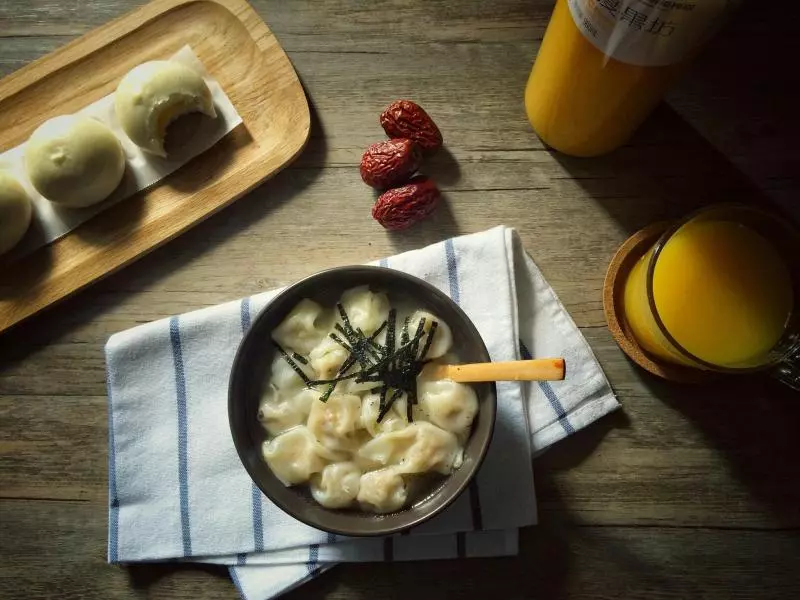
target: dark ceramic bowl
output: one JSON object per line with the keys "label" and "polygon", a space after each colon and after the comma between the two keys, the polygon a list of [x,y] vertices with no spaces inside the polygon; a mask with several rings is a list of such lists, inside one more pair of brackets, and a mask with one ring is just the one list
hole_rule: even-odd
{"label": "dark ceramic bowl", "polygon": [[241,343],[234,360],[229,387],[229,422],[234,443],[242,463],[255,483],[273,503],[295,518],[315,528],[347,536],[372,536],[393,534],[420,524],[442,511],[458,497],[476,473],[488,448],[492,436],[496,413],[496,391],[493,383],[474,384],[479,400],[479,411],[464,450],[464,464],[452,474],[444,478],[429,495],[406,508],[390,514],[378,515],[353,509],[336,510],[325,508],[314,501],[306,486],[286,487],[272,472],[262,457],[261,448],[267,435],[257,418],[258,405],[268,378],[269,367],[277,352],[271,342],[271,332],[302,299],[310,298],[325,306],[334,306],[343,291],[367,283],[372,289],[385,291],[393,304],[402,298],[411,299],[415,304],[442,318],[451,328],[456,352],[462,362],[489,362],[489,354],[476,328],[464,312],[443,293],[420,279],[392,269],[362,266],[336,268],[315,274],[289,287],[273,299],[256,318]]}

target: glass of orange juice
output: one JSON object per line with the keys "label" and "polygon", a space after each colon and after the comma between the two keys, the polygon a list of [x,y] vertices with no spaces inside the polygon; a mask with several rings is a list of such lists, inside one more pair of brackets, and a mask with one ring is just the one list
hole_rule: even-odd
{"label": "glass of orange juice", "polygon": [[798,234],[790,225],[774,215],[752,207],[736,205],[720,205],[703,209],[667,230],[633,267],[625,283],[623,303],[625,318],[639,345],[654,358],[693,368],[724,372],[744,372],[771,368],[779,379],[800,391],[800,330],[797,310],[800,285],[798,275]]}

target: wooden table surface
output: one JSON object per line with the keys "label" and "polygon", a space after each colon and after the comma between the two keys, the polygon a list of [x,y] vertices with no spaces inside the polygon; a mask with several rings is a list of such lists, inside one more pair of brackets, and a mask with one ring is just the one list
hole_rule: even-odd
{"label": "wooden table surface", "polygon": [[[172,565],[117,567],[105,563],[107,515],[107,416],[102,346],[110,334],[142,323],[279,286],[324,267],[361,262],[501,223],[513,225],[591,344],[625,408],[560,443],[534,462],[541,525],[522,532],[519,558],[341,566],[292,593],[287,598],[632,598],[800,598],[800,400],[774,383],[754,379],[727,381],[708,387],[680,387],[648,377],[625,360],[604,325],[600,291],[605,268],[617,245],[631,232],[653,220],[676,216],[704,203],[741,198],[790,204],[799,196],[797,69],[785,70],[783,60],[800,55],[793,16],[757,2],[746,3],[632,143],[604,159],[578,160],[548,153],[530,129],[522,107],[522,91],[552,8],[552,0],[439,1],[261,0],[254,3],[291,58],[307,90],[313,113],[312,140],[298,160],[273,180],[168,245],[9,334],[0,343],[0,598],[236,598],[224,569]],[[369,218],[372,192],[360,182],[356,165],[365,146],[383,137],[376,115],[398,96],[415,98],[437,119],[448,145],[429,168],[445,191],[447,203],[433,218],[404,234],[388,235]],[[136,0],[0,0],[0,75],[4,75],[139,4]]]}

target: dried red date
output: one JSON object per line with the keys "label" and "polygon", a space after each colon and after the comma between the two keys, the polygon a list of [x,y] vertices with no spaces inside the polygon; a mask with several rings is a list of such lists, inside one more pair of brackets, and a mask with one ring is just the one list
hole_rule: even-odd
{"label": "dried red date", "polygon": [[391,230],[400,230],[405,229],[425,218],[435,209],[442,195],[434,182],[425,177],[417,176],[406,185],[386,191],[379,197],[372,210],[372,216],[385,228]]}
{"label": "dried red date", "polygon": [[422,160],[422,154],[418,146],[412,141],[408,139],[394,139],[372,144],[362,156],[360,167],[360,172],[362,179],[366,184],[378,189],[385,189],[407,181],[418,169]]}
{"label": "dried red date", "polygon": [[443,137],[438,127],[427,113],[417,104],[408,100],[397,100],[384,110],[380,117],[380,123],[387,135],[391,138],[407,138],[415,141],[426,154],[435,153],[443,144]]}

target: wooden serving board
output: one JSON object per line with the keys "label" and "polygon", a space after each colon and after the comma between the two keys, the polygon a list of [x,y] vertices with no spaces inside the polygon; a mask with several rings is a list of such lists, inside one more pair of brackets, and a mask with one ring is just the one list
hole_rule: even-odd
{"label": "wooden serving board", "polygon": [[0,271],[0,332],[128,264],[223,208],[287,165],[302,151],[309,137],[310,115],[307,100],[293,67],[272,32],[245,0],[156,0],[135,11],[89,33],[0,81],[0,153],[24,142],[38,125],[54,116],[71,113],[113,92],[120,79],[133,67],[145,61],[168,57],[188,43],[234,104],[244,122],[214,146],[150,188],[112,206],[59,239]]}

